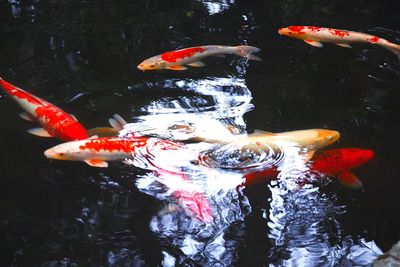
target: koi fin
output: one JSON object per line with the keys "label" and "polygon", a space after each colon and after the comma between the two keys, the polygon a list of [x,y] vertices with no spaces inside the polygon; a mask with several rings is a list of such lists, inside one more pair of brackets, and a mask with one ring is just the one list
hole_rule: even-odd
{"label": "koi fin", "polygon": [[19,117],[25,120],[29,121],[33,121],[33,120],[29,114],[24,112],[20,112],[22,113],[19,113]]}
{"label": "koi fin", "polygon": [[205,65],[206,64],[201,61],[197,61],[195,62],[194,62],[187,64],[188,66],[195,67],[204,67]]}
{"label": "koi fin", "polygon": [[362,183],[355,174],[354,174],[350,172],[344,172],[338,175],[338,180],[344,185],[353,188],[358,189],[362,188]]}
{"label": "koi fin", "polygon": [[109,137],[116,136],[118,132],[119,131],[114,128],[110,127],[94,127],[96,128],[89,129],[87,132],[88,136],[94,136],[92,135],[103,137]]}
{"label": "koi fin", "polygon": [[323,47],[323,44],[319,42],[311,40],[305,40],[303,41],[310,45],[316,47],[320,48]]}
{"label": "koi fin", "polygon": [[33,128],[28,130],[27,131],[27,132],[33,135],[39,136],[42,137],[54,137],[48,133],[45,129],[41,128]]}
{"label": "koi fin", "polygon": [[93,167],[99,167],[104,168],[108,167],[108,163],[106,161],[94,159],[90,159],[92,160],[85,160],[85,162],[89,165]]}
{"label": "koi fin", "polygon": [[258,48],[253,46],[241,45],[242,46],[237,46],[235,51],[234,53],[239,56],[249,59],[249,60],[262,61],[262,59],[252,54],[258,52],[262,50]]}
{"label": "koi fin", "polygon": [[175,65],[177,66],[171,66],[166,68],[170,70],[180,71],[187,70],[187,68],[183,66],[179,65]]}
{"label": "koi fin", "polygon": [[346,48],[352,48],[352,46],[346,43],[336,43],[336,45]]}
{"label": "koi fin", "polygon": [[127,123],[119,114],[114,114],[113,117],[109,118],[109,123],[117,132],[122,130],[123,128]]}

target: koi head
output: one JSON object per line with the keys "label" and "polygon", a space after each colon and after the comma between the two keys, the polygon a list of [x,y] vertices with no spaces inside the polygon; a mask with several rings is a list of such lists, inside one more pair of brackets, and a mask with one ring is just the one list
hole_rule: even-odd
{"label": "koi head", "polygon": [[140,70],[144,70],[142,71],[149,70],[157,70],[166,68],[166,62],[161,59],[160,56],[154,56],[141,62],[137,67]]}
{"label": "koi head", "polygon": [[344,148],[342,149],[337,149],[336,151],[340,152],[342,160],[351,163],[351,167],[353,168],[364,164],[369,161],[373,158],[375,154],[373,150],[366,149],[350,148]]}
{"label": "koi head", "polygon": [[350,148],[342,148],[338,149],[321,151],[316,154],[313,159],[312,168],[321,172],[331,174],[337,174],[351,170],[355,168],[364,164],[372,159],[375,155],[374,151],[368,149]]}
{"label": "koi head", "polygon": [[63,143],[46,150],[44,154],[47,158],[61,160],[81,160],[81,155],[82,157],[83,151],[79,147],[85,143],[82,141],[72,141],[70,142]]}
{"label": "koi head", "polygon": [[306,36],[306,27],[304,26],[290,26],[288,27],[279,29],[278,32],[280,35],[284,35],[290,37],[301,39],[304,39]]}
{"label": "koi head", "polygon": [[340,138],[340,134],[338,131],[322,129],[318,129],[317,132],[317,137],[315,141],[315,148],[318,149],[328,146],[334,143]]}

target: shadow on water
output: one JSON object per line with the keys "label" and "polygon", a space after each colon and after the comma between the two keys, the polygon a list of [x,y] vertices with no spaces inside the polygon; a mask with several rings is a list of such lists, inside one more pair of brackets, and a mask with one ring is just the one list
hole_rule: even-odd
{"label": "shadow on water", "polygon": [[[0,1],[1,14],[0,73],[2,77],[74,114],[87,128],[104,125],[111,115],[119,112],[128,122],[119,136],[142,135],[150,138],[149,146],[134,153],[133,158],[122,163],[112,163],[108,169],[92,168],[81,162],[48,161],[41,155],[45,149],[58,144],[58,140],[43,140],[23,133],[31,124],[16,120],[18,109],[2,92],[0,98],[2,116],[0,145],[3,149],[0,197],[0,236],[2,249],[0,260],[2,266],[279,266],[369,266],[380,253],[399,239],[398,152],[400,145],[398,138],[399,64],[389,52],[371,46],[357,45],[348,50],[327,45],[322,49],[315,49],[299,41],[278,36],[276,28],[294,24],[318,25],[364,31],[400,43],[397,16],[398,4],[378,1],[338,1],[330,3],[311,1],[237,1],[233,0],[151,1],[9,1]],[[314,172],[299,146],[283,142],[267,148],[247,150],[233,141],[257,129],[279,132],[308,128],[334,129],[341,132],[341,139],[333,148],[358,147],[373,149],[377,157],[355,171],[364,185],[362,190],[349,189],[339,184],[335,175]],[[258,55],[265,61],[255,62],[233,56],[205,59],[206,66],[181,72],[164,71],[140,72],[135,66],[144,59],[171,50],[203,44],[254,45],[263,49]],[[248,174],[271,170],[269,175],[250,184]]]}

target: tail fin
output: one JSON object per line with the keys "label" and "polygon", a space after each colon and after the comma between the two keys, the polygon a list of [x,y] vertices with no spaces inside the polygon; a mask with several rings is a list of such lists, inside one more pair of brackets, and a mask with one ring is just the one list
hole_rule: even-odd
{"label": "tail fin", "polygon": [[262,59],[252,54],[258,52],[262,49],[256,48],[258,47],[242,45],[241,46],[237,46],[236,49],[235,54],[242,57],[246,58],[250,60],[262,61]]}

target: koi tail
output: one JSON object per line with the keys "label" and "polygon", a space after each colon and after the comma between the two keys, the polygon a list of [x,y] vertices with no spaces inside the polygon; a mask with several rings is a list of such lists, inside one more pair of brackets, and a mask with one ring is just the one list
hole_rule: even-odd
{"label": "koi tail", "polygon": [[258,47],[242,45],[241,46],[237,46],[234,53],[239,56],[246,58],[250,60],[262,61],[262,59],[252,54],[258,52],[262,49],[256,48]]}

